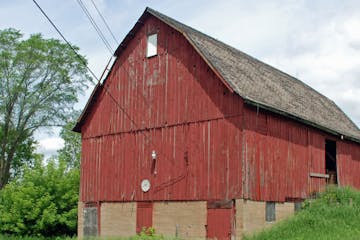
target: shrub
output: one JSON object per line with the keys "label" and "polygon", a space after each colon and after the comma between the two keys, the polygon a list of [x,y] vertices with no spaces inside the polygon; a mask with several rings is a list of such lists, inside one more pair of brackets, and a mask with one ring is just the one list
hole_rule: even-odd
{"label": "shrub", "polygon": [[79,170],[75,169],[67,170],[67,166],[64,162],[56,163],[53,159],[44,167],[39,159],[33,168],[26,168],[22,178],[15,179],[3,188],[0,192],[0,232],[4,234],[8,234],[38,236],[49,236],[72,235],[76,234],[77,222],[77,210],[79,179]]}
{"label": "shrub", "polygon": [[133,237],[130,238],[130,240],[165,240],[165,238],[163,236],[157,235],[155,229],[152,227],[148,227],[150,228],[143,228],[141,232],[137,235]]}

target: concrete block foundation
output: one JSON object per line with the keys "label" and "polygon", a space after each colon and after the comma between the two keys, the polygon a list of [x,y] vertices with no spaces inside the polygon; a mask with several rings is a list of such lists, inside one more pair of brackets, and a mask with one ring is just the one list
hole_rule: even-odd
{"label": "concrete block foundation", "polygon": [[131,202],[127,203],[101,203],[100,224],[100,235],[103,237],[113,237],[118,236],[127,237],[136,235],[136,202]]}
{"label": "concrete block foundation", "polygon": [[81,239],[83,238],[84,217],[83,215],[84,209],[84,203],[82,202],[78,202],[78,226],[77,228],[78,238]]}
{"label": "concrete block foundation", "polygon": [[[160,201],[153,202],[152,219],[153,226],[157,234],[160,234],[169,237],[177,237],[181,239],[206,239],[207,233],[207,217],[208,210],[206,201],[171,201],[165,202]],[[241,239],[244,234],[252,234],[271,226],[277,222],[285,219],[294,214],[294,203],[289,202],[281,203],[275,203],[275,222],[266,222],[265,218],[266,212],[266,202],[237,199],[235,201],[235,216],[233,224],[235,227],[235,239]],[[101,237],[128,237],[136,234],[137,214],[137,202],[104,202],[100,204],[100,224],[99,232]],[[79,202],[78,207],[78,238],[83,239],[84,217],[84,203]]]}
{"label": "concrete block foundation", "polygon": [[165,236],[174,237],[178,237],[181,239],[205,239],[206,233],[206,226],[207,210],[205,201],[196,201],[192,202],[162,202],[154,203],[153,222],[153,226],[158,234],[162,234]]}

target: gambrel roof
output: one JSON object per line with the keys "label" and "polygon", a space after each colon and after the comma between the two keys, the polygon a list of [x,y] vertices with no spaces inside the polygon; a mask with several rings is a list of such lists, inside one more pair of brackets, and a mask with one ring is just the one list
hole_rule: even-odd
{"label": "gambrel roof", "polygon": [[[231,91],[235,92],[243,98],[245,102],[294,119],[336,135],[342,135],[346,138],[360,142],[360,130],[340,108],[332,101],[301,81],[246,54],[232,47],[156,11],[150,8],[146,8],[143,14],[138,21],[119,46],[115,52],[115,56],[119,56],[128,43],[133,37],[135,33],[141,26],[144,19],[150,16],[154,16],[165,23],[183,34],[184,36],[218,76]],[[86,110],[85,109],[74,130],[79,132]],[[88,105],[92,102],[90,98]]]}

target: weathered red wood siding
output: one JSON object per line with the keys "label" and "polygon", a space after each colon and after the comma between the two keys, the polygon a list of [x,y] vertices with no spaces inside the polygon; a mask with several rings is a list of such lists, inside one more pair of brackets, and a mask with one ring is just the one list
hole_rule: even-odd
{"label": "weathered red wood siding", "polygon": [[[110,201],[151,200],[220,199],[241,197],[241,135],[237,126],[227,120],[221,120],[210,121],[146,131],[145,135],[141,132],[134,132],[87,139],[83,140],[85,149],[90,151],[83,151],[82,165],[82,200],[87,201]],[[150,155],[155,146],[158,155],[156,166],[157,175],[151,173],[152,160]],[[150,179],[152,186],[149,192],[143,193],[140,188],[140,181],[145,178]]]}
{"label": "weathered red wood siding", "polygon": [[139,202],[137,203],[136,216],[136,232],[139,233],[143,230],[153,226],[153,202]]}
{"label": "weathered red wood siding", "polygon": [[[325,185],[325,178],[311,178],[309,173],[318,173],[325,174],[325,138],[337,140],[339,179],[341,185],[352,185],[360,188],[360,182],[358,176],[360,169],[359,145],[342,141],[313,128],[284,117],[245,105],[239,96],[230,92],[181,34],[153,17],[148,17],[115,63],[102,91],[82,127],[81,200],[85,202],[110,201],[185,200],[197,200],[245,198],[266,201],[284,201],[288,199],[306,198],[313,192],[322,190]],[[158,56],[145,58],[147,34],[158,32]],[[147,177],[152,184],[149,192],[143,193],[140,188],[140,181]],[[153,162],[150,155],[154,149],[157,153],[156,167],[157,175],[151,172]]]}
{"label": "weathered red wood siding", "polygon": [[[147,128],[160,127],[220,118],[231,115],[237,115],[241,113],[241,100],[237,95],[231,94],[192,47],[181,34],[154,18],[149,18],[114,64],[112,71],[106,82],[105,87],[115,99],[110,98],[106,91],[102,93],[82,129],[83,138],[125,132]],[[145,58],[147,33],[158,32],[158,55],[150,58]],[[125,114],[120,108],[125,110]]]}
{"label": "weathered red wood siding", "polygon": [[207,222],[206,231],[207,229],[206,235],[207,239],[213,239],[222,240],[233,239],[232,236],[234,236],[234,224],[235,212],[234,207],[232,208],[221,208],[207,209]]}
{"label": "weathered red wood siding", "polygon": [[352,142],[343,141],[337,143],[337,156],[338,178],[338,183],[342,186],[352,186],[360,189],[360,144]]}
{"label": "weathered red wood siding", "polygon": [[248,198],[253,200],[278,201],[284,201],[288,199],[306,198],[311,192],[321,190],[325,185],[325,179],[320,179],[310,178],[310,172],[319,173],[325,173],[325,135],[313,129],[280,116],[251,107],[245,107],[244,115],[245,117],[244,124],[243,147],[244,155],[243,172],[244,184],[243,188],[244,194],[244,198]]}
{"label": "weathered red wood siding", "polygon": [[[325,163],[325,141],[326,137],[318,132],[312,130],[310,135],[309,133],[309,147],[310,159],[310,167],[309,172],[311,173],[315,173],[326,174]],[[326,179],[322,178],[316,178],[312,177],[314,178],[310,178],[309,192],[310,194],[324,190],[324,189],[326,185]]]}
{"label": "weathered red wood siding", "polygon": [[[148,18],[116,62],[105,84],[104,88],[86,121],[82,129],[83,150],[82,148],[81,200],[86,201],[178,200],[185,199],[190,200],[211,199],[240,198],[242,191],[241,159],[242,149],[242,101],[240,97],[230,92],[217,77],[181,34],[154,18]],[[147,33],[158,32],[158,56],[145,58]],[[149,192],[143,193],[140,188],[140,181],[145,178],[150,179],[152,185]],[[157,152],[156,175],[151,173],[152,164],[151,153],[153,149]]]}

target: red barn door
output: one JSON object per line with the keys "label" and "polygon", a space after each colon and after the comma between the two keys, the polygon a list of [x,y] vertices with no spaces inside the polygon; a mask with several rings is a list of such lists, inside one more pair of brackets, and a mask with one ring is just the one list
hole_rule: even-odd
{"label": "red barn door", "polygon": [[141,232],[143,228],[147,228],[152,227],[152,221],[153,207],[153,203],[151,202],[137,202],[136,221],[136,232],[139,233]]}
{"label": "red barn door", "polygon": [[224,240],[231,239],[234,234],[235,224],[235,208],[232,200],[228,201],[218,201],[208,202],[207,207],[207,239],[211,239]]}

